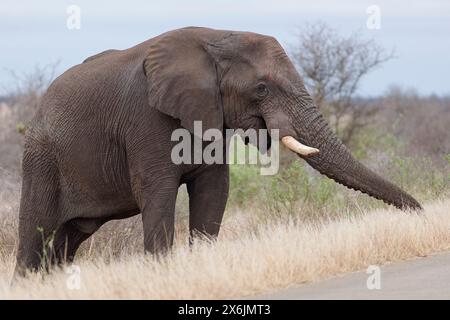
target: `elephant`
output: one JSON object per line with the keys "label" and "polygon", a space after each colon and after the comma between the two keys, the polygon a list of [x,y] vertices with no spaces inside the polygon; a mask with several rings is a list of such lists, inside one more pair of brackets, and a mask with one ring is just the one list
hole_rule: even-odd
{"label": "elephant", "polygon": [[332,131],[305,88],[304,82],[278,41],[273,37],[250,32],[229,31],[198,27],[188,27],[167,32],[127,49],[102,52],[69,69],[53,81],[43,96],[37,111],[26,131],[23,161],[23,176],[19,218],[19,243],[16,265],[17,275],[42,267],[43,239],[52,238],[51,256],[52,264],[72,261],[79,246],[106,222],[142,214],[145,252],[158,255],[167,252],[173,244],[175,203],[180,185],[185,184],[189,195],[189,228],[191,237],[200,234],[214,239],[218,235],[228,196],[229,170],[227,163],[174,164],[171,160],[171,151],[176,142],[171,140],[171,132],[182,127],[194,135],[194,121],[200,121],[205,129],[279,129],[279,140],[319,172],[345,186],[362,192],[404,210],[421,210],[421,205],[411,195],[384,179],[355,159],[347,148]]}

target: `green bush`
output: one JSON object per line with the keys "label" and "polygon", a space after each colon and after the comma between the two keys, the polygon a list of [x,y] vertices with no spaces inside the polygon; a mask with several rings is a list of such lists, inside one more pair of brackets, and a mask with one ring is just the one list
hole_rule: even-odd
{"label": "green bush", "polygon": [[444,174],[444,172],[435,166],[431,160],[425,157],[405,157],[393,156],[390,161],[388,172],[391,180],[402,188],[409,191],[422,201],[432,200],[440,197],[448,193],[450,185],[449,182],[449,177]]}
{"label": "green bush", "polygon": [[[257,165],[230,165],[231,177],[229,206],[232,206],[251,209],[267,216],[293,214],[299,215],[305,219],[328,218],[340,215],[346,211],[354,214],[367,209],[386,207],[384,203],[359,192],[344,187],[310,169],[307,164],[301,161],[295,161],[279,169],[278,175],[270,176],[261,176]],[[389,160],[377,170],[379,174],[401,187],[422,202],[442,197],[449,194],[450,180],[449,175],[433,164],[431,160],[423,157],[399,156],[392,149],[387,151]],[[394,143],[393,139],[388,143]],[[450,161],[449,155],[446,160]]]}

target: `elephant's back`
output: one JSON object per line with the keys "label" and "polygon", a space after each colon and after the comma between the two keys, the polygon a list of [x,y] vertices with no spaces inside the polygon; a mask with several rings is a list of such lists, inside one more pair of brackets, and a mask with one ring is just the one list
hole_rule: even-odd
{"label": "elephant's back", "polygon": [[113,115],[120,113],[120,110],[131,106],[130,99],[138,99],[145,100],[146,88],[142,80],[145,76],[142,69],[143,53],[135,50],[115,50],[98,54],[88,58],[84,62],[69,69],[53,81],[41,100],[39,110],[43,121],[51,127],[67,126],[68,122],[74,123],[93,122],[97,121],[97,126]]}
{"label": "elephant's back", "polygon": [[37,113],[30,123],[27,131],[28,139],[35,141],[44,141],[52,146],[52,150],[61,155],[66,154],[70,156],[84,154],[88,152],[107,152],[100,147],[95,150],[86,150],[87,145],[98,145],[92,141],[103,143],[109,142],[113,145],[121,145],[127,123],[132,122],[130,118],[135,117],[136,108],[146,102],[146,87],[142,84],[146,77],[143,73],[140,53],[125,50],[91,58],[87,62],[74,66],[55,79],[41,99]]}

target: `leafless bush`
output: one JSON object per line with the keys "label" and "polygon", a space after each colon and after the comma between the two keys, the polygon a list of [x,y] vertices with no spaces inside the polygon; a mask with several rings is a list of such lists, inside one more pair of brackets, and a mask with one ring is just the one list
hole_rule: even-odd
{"label": "leafless bush", "polygon": [[388,53],[374,41],[362,39],[361,34],[355,33],[348,37],[340,36],[324,23],[317,23],[300,30],[298,34],[298,42],[291,50],[292,58],[304,80],[307,87],[317,105],[328,118],[335,131],[344,143],[348,144],[356,132],[367,124],[370,117],[377,109],[366,104],[361,100],[355,99],[357,91],[363,77],[393,57],[393,53]]}
{"label": "leafless bush", "polygon": [[35,66],[34,70],[30,72],[24,73],[19,73],[13,70],[7,70],[11,77],[11,81],[14,85],[8,89],[10,98],[14,102],[19,100],[25,96],[34,97],[39,97],[43,94],[55,77],[59,62],[59,61],[42,67],[40,66]]}
{"label": "leafless bush", "polygon": [[429,157],[440,163],[445,163],[443,158],[450,153],[450,98],[433,96],[425,97],[421,97],[413,90],[405,90],[398,87],[391,87],[386,95],[380,103],[383,107],[383,110],[379,117],[378,121],[380,125],[393,133],[402,140],[406,142],[405,147],[408,153]]}
{"label": "leafless bush", "polygon": [[42,67],[36,67],[33,72],[21,74],[11,71],[11,81],[14,85],[3,102],[0,103],[0,167],[11,172],[16,173],[20,167],[23,137],[22,135],[27,123],[33,116],[39,104],[40,98],[53,79],[57,68],[57,63]]}

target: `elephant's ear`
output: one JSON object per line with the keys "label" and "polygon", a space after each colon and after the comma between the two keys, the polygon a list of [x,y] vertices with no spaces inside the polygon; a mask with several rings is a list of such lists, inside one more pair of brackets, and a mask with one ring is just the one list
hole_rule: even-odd
{"label": "elephant's ear", "polygon": [[215,61],[206,50],[205,46],[192,30],[177,30],[163,35],[155,39],[144,62],[144,69],[148,83],[148,99],[150,106],[174,118],[179,119],[183,127],[194,133],[194,121],[202,121],[203,131],[212,128],[223,130],[223,111],[222,107]]}

